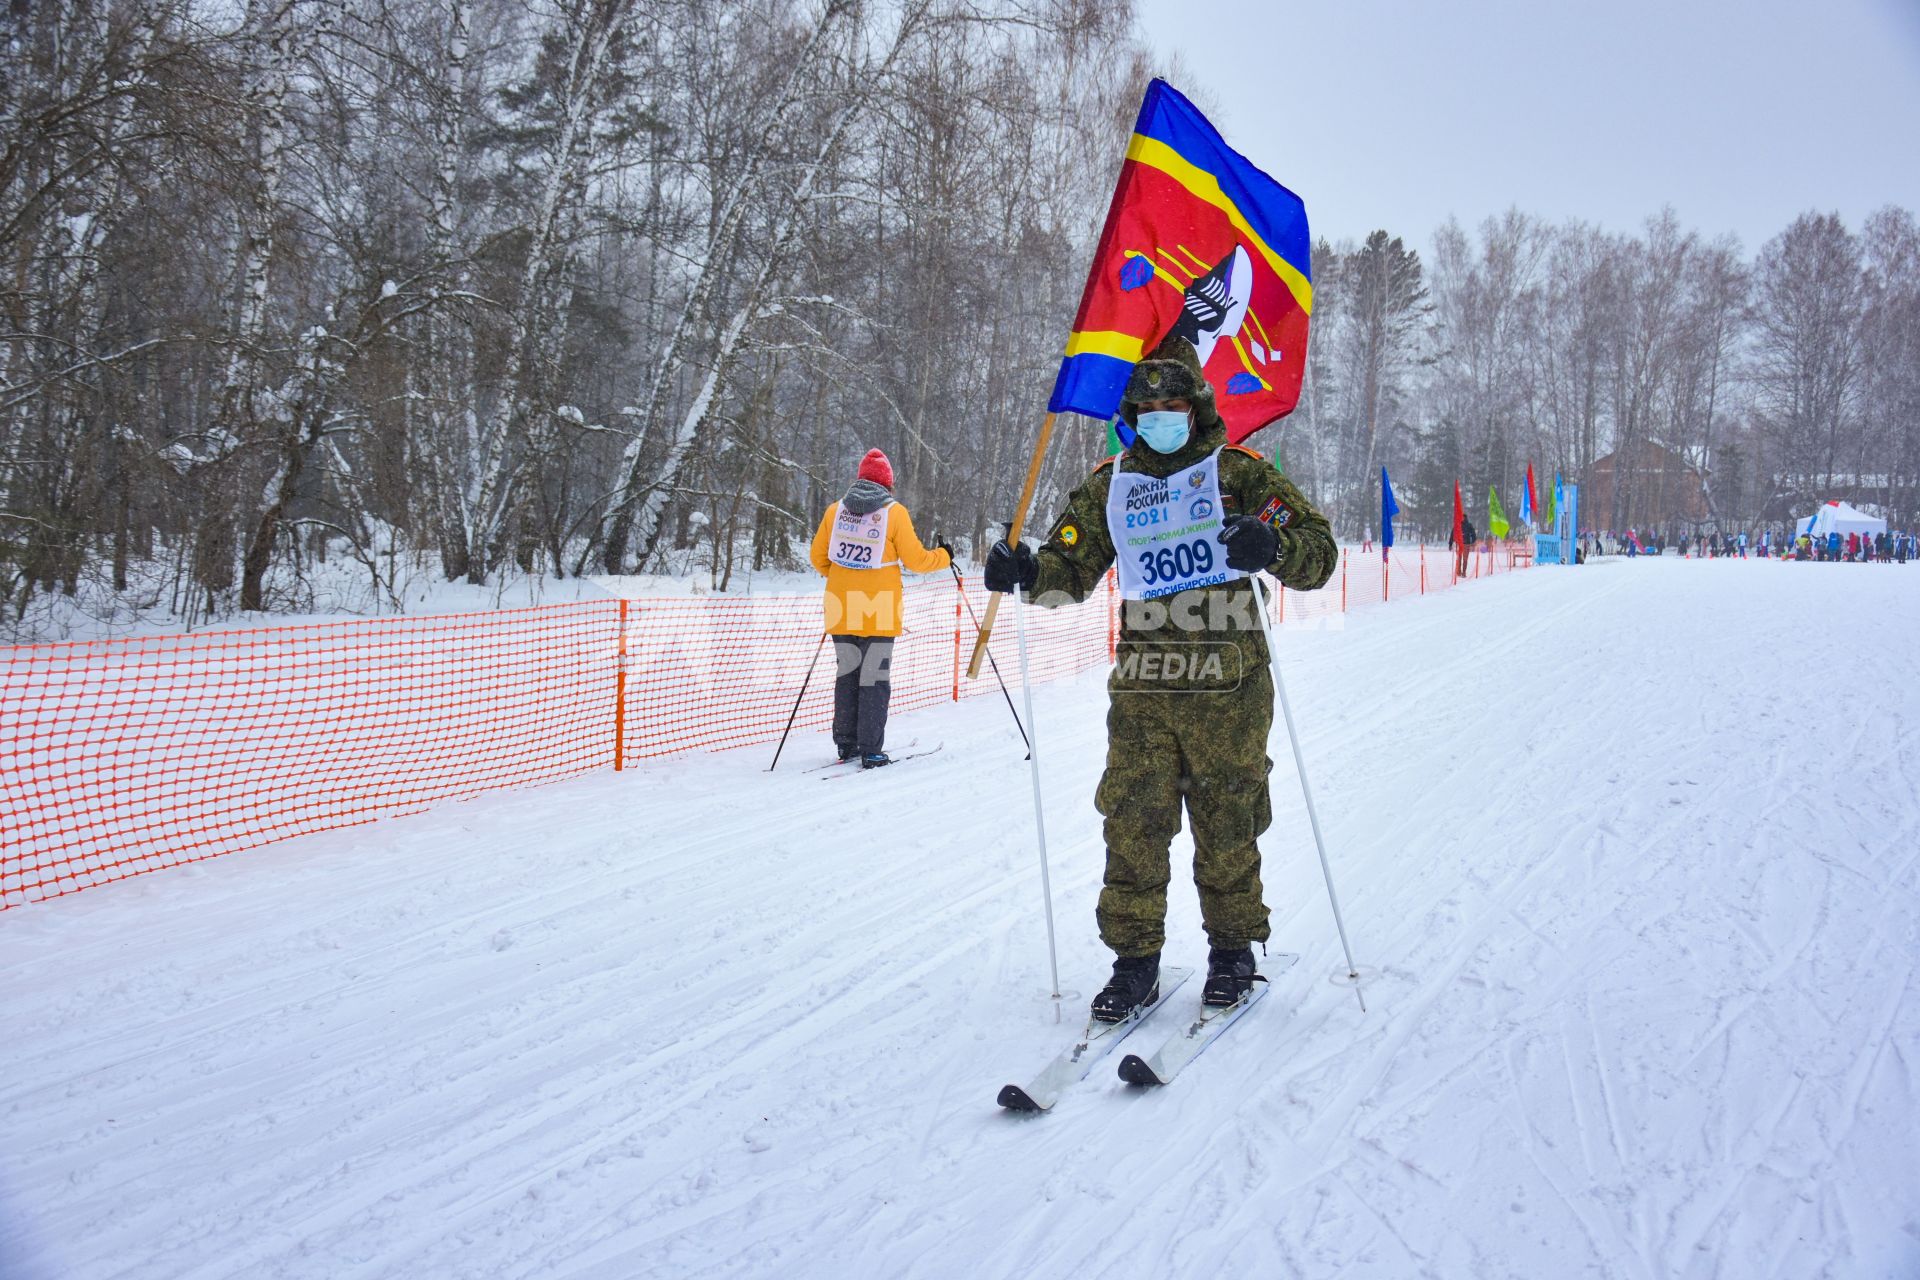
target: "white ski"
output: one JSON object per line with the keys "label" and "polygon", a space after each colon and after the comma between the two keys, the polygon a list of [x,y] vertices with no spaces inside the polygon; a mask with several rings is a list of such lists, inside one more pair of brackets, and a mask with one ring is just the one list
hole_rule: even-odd
{"label": "white ski", "polygon": [[[1266,994],[1269,988],[1269,982],[1257,981],[1244,999],[1231,1006],[1212,1008],[1203,1005],[1195,1017],[1147,1059],[1130,1053],[1121,1060],[1118,1071],[1121,1080],[1137,1085],[1163,1085],[1169,1082],[1186,1066]],[[1269,977],[1283,972],[1299,960],[1298,954],[1276,953],[1265,958]]]}
{"label": "white ski", "polygon": [[1059,1055],[1027,1085],[1008,1084],[1002,1088],[997,1099],[999,1105],[1012,1110],[1031,1112],[1045,1112],[1051,1109],[1065,1090],[1088,1075],[1093,1066],[1167,1000],[1192,975],[1193,969],[1163,965],[1159,972],[1159,992],[1155,1001],[1136,1010],[1122,1021],[1108,1024],[1090,1020],[1082,1038]]}
{"label": "white ski", "polygon": [[[857,754],[843,759],[837,759],[803,769],[802,772],[811,773],[839,770],[851,765],[854,771],[859,770],[860,758]],[[909,741],[900,749],[903,753],[910,752],[917,754],[914,750],[919,744],[919,740],[916,738]],[[896,760],[908,757],[904,754],[895,758]]]}
{"label": "white ski", "polygon": [[[908,751],[891,757],[888,767],[937,753],[943,749],[944,743],[923,749]],[[859,761],[857,757],[845,763],[857,766],[851,769],[835,769],[831,766],[826,767],[832,771],[822,773],[822,780],[832,780],[845,777],[850,774],[872,772],[859,766]]]}

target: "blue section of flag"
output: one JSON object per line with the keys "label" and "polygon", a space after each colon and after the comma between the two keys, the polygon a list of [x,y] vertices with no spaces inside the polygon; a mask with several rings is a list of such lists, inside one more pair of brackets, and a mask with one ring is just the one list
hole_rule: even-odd
{"label": "blue section of flag", "polygon": [[1394,496],[1386,468],[1383,466],[1381,472],[1382,496],[1382,515],[1381,520],[1383,553],[1394,545],[1393,517],[1399,512],[1400,508]]}
{"label": "blue section of flag", "polygon": [[1097,353],[1084,353],[1068,357],[1062,361],[1049,405],[1049,412],[1076,412],[1095,417],[1109,417],[1118,405],[1134,366],[1129,362]]}
{"label": "blue section of flag", "polygon": [[1163,143],[1218,180],[1220,188],[1265,243],[1310,279],[1311,245],[1304,205],[1297,195],[1259,169],[1241,153],[1229,146],[1202,113],[1183,95],[1163,80],[1154,80],[1136,120],[1135,132]]}

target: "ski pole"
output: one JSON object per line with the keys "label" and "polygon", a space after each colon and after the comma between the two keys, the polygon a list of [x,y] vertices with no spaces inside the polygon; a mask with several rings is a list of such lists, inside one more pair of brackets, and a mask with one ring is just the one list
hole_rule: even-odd
{"label": "ski pole", "polygon": [[823,633],[813,655],[791,713],[768,771],[773,771],[777,766],[778,760],[796,718],[820,654],[828,638],[827,634]]}
{"label": "ski pole", "polygon": [[1061,999],[1045,830],[1041,780],[1037,746],[1033,745],[1038,736],[1032,700],[1025,621],[1025,592],[1016,586],[1014,594],[1016,602],[1015,612],[1021,679],[1028,723],[1034,724],[1033,737],[1029,738],[1029,756],[1034,802],[1052,983],[1051,995],[1057,1001]]}
{"label": "ski pole", "polygon": [[1292,750],[1336,925],[1361,1011],[1367,1012],[1360,986],[1358,967],[1354,962],[1332,878],[1324,841],[1311,790],[1304,758],[1287,695],[1269,617],[1268,601],[1265,587],[1255,574],[1255,588],[1259,598],[1261,626],[1268,649],[1273,680],[1288,732]]}
{"label": "ski pole", "polygon": [[[1029,759],[1032,754],[1032,744],[1022,723],[1019,714],[1012,701],[1008,687],[990,652],[986,656],[996,678],[1001,687],[1010,712],[1027,748]],[[980,620],[965,592],[964,584],[956,568],[950,563],[950,569],[956,583],[956,588],[978,632],[980,628]]]}

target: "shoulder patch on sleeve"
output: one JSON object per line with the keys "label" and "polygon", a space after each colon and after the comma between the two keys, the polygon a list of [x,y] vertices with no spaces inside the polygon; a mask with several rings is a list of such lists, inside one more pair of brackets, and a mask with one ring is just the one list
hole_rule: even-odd
{"label": "shoulder patch on sleeve", "polygon": [[1275,528],[1284,528],[1294,517],[1294,512],[1277,496],[1270,496],[1263,505],[1257,514],[1257,518]]}
{"label": "shoulder patch on sleeve", "polygon": [[1072,508],[1070,506],[1056,521],[1047,535],[1046,542],[1050,544],[1057,544],[1070,548],[1076,546],[1082,536]]}

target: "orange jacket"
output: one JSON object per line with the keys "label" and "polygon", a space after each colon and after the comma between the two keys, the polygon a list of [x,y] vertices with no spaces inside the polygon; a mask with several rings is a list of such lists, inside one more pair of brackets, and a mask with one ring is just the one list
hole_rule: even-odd
{"label": "orange jacket", "polygon": [[879,567],[851,569],[828,560],[829,543],[839,511],[838,501],[828,507],[811,543],[810,558],[815,570],[827,578],[824,599],[825,630],[830,634],[893,637],[901,634],[903,613],[901,567],[915,573],[930,573],[946,569],[952,561],[946,551],[926,548],[918,538],[906,508],[896,501],[888,505],[886,539]]}

